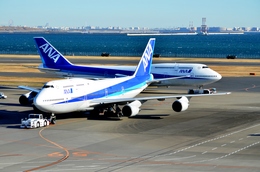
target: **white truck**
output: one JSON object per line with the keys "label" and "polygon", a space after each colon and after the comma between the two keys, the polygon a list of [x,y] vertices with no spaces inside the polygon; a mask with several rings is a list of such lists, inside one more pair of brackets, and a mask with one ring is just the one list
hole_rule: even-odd
{"label": "white truck", "polygon": [[0,92],[0,99],[6,99],[7,98],[6,94],[5,96],[3,92]]}
{"label": "white truck", "polygon": [[42,114],[29,114],[28,117],[28,119],[24,118],[26,119],[21,119],[21,126],[19,127],[24,128],[34,128],[45,127],[49,125],[50,124],[49,120],[45,119],[44,119]]}

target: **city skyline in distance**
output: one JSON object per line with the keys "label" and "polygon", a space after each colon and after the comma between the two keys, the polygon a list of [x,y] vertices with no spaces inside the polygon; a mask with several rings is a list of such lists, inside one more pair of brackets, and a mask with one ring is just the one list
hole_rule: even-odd
{"label": "city skyline in distance", "polygon": [[109,27],[109,26],[126,28],[131,27],[164,28],[187,27],[191,24],[195,27],[201,26],[203,17],[207,18],[206,25],[209,27],[213,27],[217,26],[224,27],[260,27],[260,22],[259,18],[260,14],[260,1],[256,0],[250,0],[246,1],[240,0],[231,0],[227,1],[223,0],[216,1],[199,0],[195,1],[191,0],[174,0],[154,1],[144,0],[140,2],[136,0],[128,1],[112,0],[108,1],[104,0],[78,0],[74,1],[68,0],[58,0],[54,1],[48,0],[43,1],[17,0],[1,0],[0,5],[3,7],[0,12],[0,26],[7,26],[11,25],[16,26],[27,26],[31,27],[48,25],[54,27],[73,27],[90,26]]}

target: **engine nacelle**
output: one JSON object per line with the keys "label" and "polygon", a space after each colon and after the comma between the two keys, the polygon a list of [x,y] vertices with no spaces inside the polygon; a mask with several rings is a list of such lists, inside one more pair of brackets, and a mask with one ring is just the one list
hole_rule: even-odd
{"label": "engine nacelle", "polygon": [[189,105],[189,101],[187,97],[184,96],[182,97],[174,102],[173,101],[172,108],[175,112],[179,112],[187,110]]}
{"label": "engine nacelle", "polygon": [[123,107],[122,112],[124,116],[130,117],[134,116],[138,114],[140,110],[140,108],[139,108],[142,104],[141,102],[136,100],[136,101],[133,102],[128,104]]}
{"label": "engine nacelle", "polygon": [[34,98],[37,94],[37,92],[36,92],[30,91],[32,92],[29,92],[20,96],[19,99],[20,104],[23,105],[31,105],[33,102]]}

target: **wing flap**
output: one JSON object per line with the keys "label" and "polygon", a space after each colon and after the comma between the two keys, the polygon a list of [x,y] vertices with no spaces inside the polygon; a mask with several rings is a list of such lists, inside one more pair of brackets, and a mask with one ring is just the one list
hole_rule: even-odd
{"label": "wing flap", "polygon": [[90,104],[96,105],[99,104],[105,104],[122,103],[126,103],[131,102],[136,100],[140,101],[157,100],[161,101],[161,100],[173,98],[188,97],[186,98],[197,97],[214,96],[223,95],[227,95],[232,93],[230,92],[224,92],[224,93],[206,94],[192,94],[178,95],[166,96],[162,96],[144,97],[126,98],[116,99],[112,99],[104,98],[100,99],[92,100]]}

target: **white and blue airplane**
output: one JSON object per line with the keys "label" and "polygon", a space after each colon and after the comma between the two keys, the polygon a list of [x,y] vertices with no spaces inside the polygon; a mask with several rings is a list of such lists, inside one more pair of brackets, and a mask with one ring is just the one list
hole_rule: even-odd
{"label": "white and blue airplane", "polygon": [[[43,72],[55,73],[58,77],[72,77],[95,78],[113,78],[125,76],[131,76],[134,72],[137,66],[97,66],[75,65],[68,60],[53,46],[46,40],[42,37],[35,37],[34,39],[42,62],[43,63],[39,65],[38,69]],[[163,81],[157,82],[152,83],[151,85],[160,86],[193,86],[202,87],[220,80],[223,77],[218,73],[211,69],[206,65],[202,64],[188,63],[160,63],[152,65],[151,72],[155,79],[164,79]],[[164,80],[167,78],[174,78],[177,77],[182,77],[179,79],[172,79]]]}
{"label": "white and blue airplane", "polygon": [[[133,75],[124,77],[99,80],[91,80],[83,78],[76,78],[56,80],[48,82],[39,90],[20,85],[19,88],[25,89],[36,92],[38,93],[34,99],[34,106],[39,110],[53,115],[81,111],[91,111],[93,115],[98,115],[103,112],[105,116],[115,116],[120,117],[121,115],[129,117],[137,115],[140,111],[140,107],[145,101],[152,100],[162,100],[172,98],[178,98],[172,105],[172,109],[178,113],[187,109],[189,105],[189,99],[194,96],[201,96],[224,95],[231,93],[202,94],[165,96],[141,97],[135,97],[151,84],[154,80],[151,70],[152,65],[153,53],[155,42],[155,38],[151,38],[148,43]],[[52,54],[51,57],[57,58],[60,54]],[[123,106],[122,111],[119,106],[119,105]],[[46,51],[43,47],[41,51]]]}

